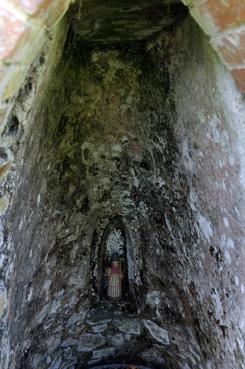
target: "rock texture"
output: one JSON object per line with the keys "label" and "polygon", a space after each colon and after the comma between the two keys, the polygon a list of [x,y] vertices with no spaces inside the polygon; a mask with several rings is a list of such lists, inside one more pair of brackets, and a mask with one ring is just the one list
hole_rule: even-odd
{"label": "rock texture", "polygon": [[[7,148],[15,158],[16,168],[4,179],[2,193],[8,194],[10,205],[2,227],[2,284],[0,297],[3,303],[1,366],[5,369],[55,369],[82,368],[108,362],[132,362],[157,368],[185,369],[244,368],[244,226],[244,150],[245,134],[242,122],[244,104],[231,79],[210,50],[206,39],[190,21],[186,21],[171,32],[163,33],[154,40],[130,43],[83,43],[70,29],[62,54],[54,67],[52,57],[60,54],[66,35],[65,26],[59,37],[55,35],[46,69],[38,80],[40,65],[32,71],[39,83],[29,80],[19,99],[5,135],[6,143],[2,156],[5,163],[9,157]],[[112,307],[103,294],[103,254],[114,235],[119,233],[126,264],[127,293],[122,303]]]}
{"label": "rock texture", "polygon": [[77,1],[71,10],[72,18],[71,24],[74,31],[77,34],[83,39],[87,41],[102,41],[107,42],[130,41],[141,40],[160,32],[164,29],[168,29],[185,17],[187,8],[178,0],[138,0],[133,2],[129,0],[106,1],[92,0],[82,2]]}

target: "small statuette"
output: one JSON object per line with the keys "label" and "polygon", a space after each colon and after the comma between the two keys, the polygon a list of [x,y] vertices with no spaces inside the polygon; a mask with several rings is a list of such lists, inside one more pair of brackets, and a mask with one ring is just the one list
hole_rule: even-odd
{"label": "small statuette", "polygon": [[108,278],[108,297],[112,298],[113,299],[117,299],[121,297],[122,293],[122,280],[123,276],[121,268],[121,264],[119,255],[116,253],[112,255],[112,263],[110,269],[109,267],[107,272]]}

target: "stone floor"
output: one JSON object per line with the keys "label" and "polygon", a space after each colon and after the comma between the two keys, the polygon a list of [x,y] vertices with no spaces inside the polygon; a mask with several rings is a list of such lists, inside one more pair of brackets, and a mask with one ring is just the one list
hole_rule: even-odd
{"label": "stone floor", "polygon": [[[127,314],[119,309],[112,309],[108,303],[108,306],[102,305],[85,313],[75,315],[69,320],[70,332],[74,338],[69,338],[63,341],[61,345],[62,349],[71,348],[80,354],[86,356],[88,366],[92,366],[114,358],[127,357],[126,354],[129,349],[133,345],[139,349],[142,342],[149,340],[152,344],[169,345],[169,339],[168,332],[154,322],[143,317],[137,314]],[[50,369],[56,369],[56,364],[51,363]],[[119,365],[112,366],[110,363],[109,367],[117,368],[125,366]],[[81,330],[81,320],[83,325],[82,333]],[[101,368],[105,368],[109,366],[101,366]]]}

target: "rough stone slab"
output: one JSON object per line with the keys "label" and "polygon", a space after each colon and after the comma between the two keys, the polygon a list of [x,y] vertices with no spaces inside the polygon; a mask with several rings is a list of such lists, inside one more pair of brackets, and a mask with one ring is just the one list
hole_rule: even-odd
{"label": "rough stone slab", "polygon": [[113,322],[116,328],[120,331],[124,333],[126,333],[138,335],[141,333],[141,324],[139,320],[132,318],[132,319],[121,317],[123,318],[116,318]]}
{"label": "rough stone slab", "polygon": [[54,359],[49,367],[49,369],[59,369],[61,364],[62,364],[62,358],[61,354],[57,354],[59,355]]}
{"label": "rough stone slab", "polygon": [[61,345],[61,347],[68,347],[78,345],[79,342],[80,341],[72,338],[67,338],[69,339],[64,340]]}
{"label": "rough stone slab", "polygon": [[75,358],[73,359],[68,360],[63,363],[62,364],[59,369],[75,369],[75,365],[77,364],[77,360]]}
{"label": "rough stone slab", "polygon": [[107,324],[112,321],[112,313],[108,311],[92,311],[87,317],[87,323],[90,325],[98,325]]}
{"label": "rough stone slab", "polygon": [[169,345],[169,337],[168,332],[159,326],[155,323],[149,320],[143,320],[144,325],[147,329],[152,337],[154,339],[160,343],[161,343],[165,345]]}
{"label": "rough stone slab", "polygon": [[93,332],[98,333],[105,331],[107,329],[108,325],[107,323],[103,324],[97,325],[92,326],[92,328]]}
{"label": "rough stone slab", "polygon": [[93,351],[93,354],[92,359],[95,360],[101,359],[111,356],[109,355],[113,355],[115,351],[115,348],[103,348],[105,349],[101,349],[99,350]]}
{"label": "rough stone slab", "polygon": [[79,322],[84,320],[86,318],[87,312],[88,311],[81,311],[80,313],[76,313],[71,316],[68,321],[67,326],[71,326]]}
{"label": "rough stone slab", "polygon": [[87,333],[89,334],[84,334],[84,335],[80,337],[78,349],[79,352],[88,352],[92,351],[96,348],[104,345],[106,341],[105,342],[105,338],[100,334],[91,334]]}
{"label": "rough stone slab", "polygon": [[122,333],[114,335],[113,335],[109,337],[109,341],[111,345],[116,346],[121,346],[123,345],[125,341],[124,337]]}

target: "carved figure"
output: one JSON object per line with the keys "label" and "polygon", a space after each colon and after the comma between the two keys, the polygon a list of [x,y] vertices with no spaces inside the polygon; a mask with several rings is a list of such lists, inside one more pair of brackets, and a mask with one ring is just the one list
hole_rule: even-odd
{"label": "carved figure", "polygon": [[107,272],[108,276],[108,296],[113,299],[117,299],[121,297],[122,293],[122,286],[121,288],[122,283],[121,283],[123,276],[121,269],[120,256],[116,253],[112,255],[112,264],[110,268],[109,267]]}

